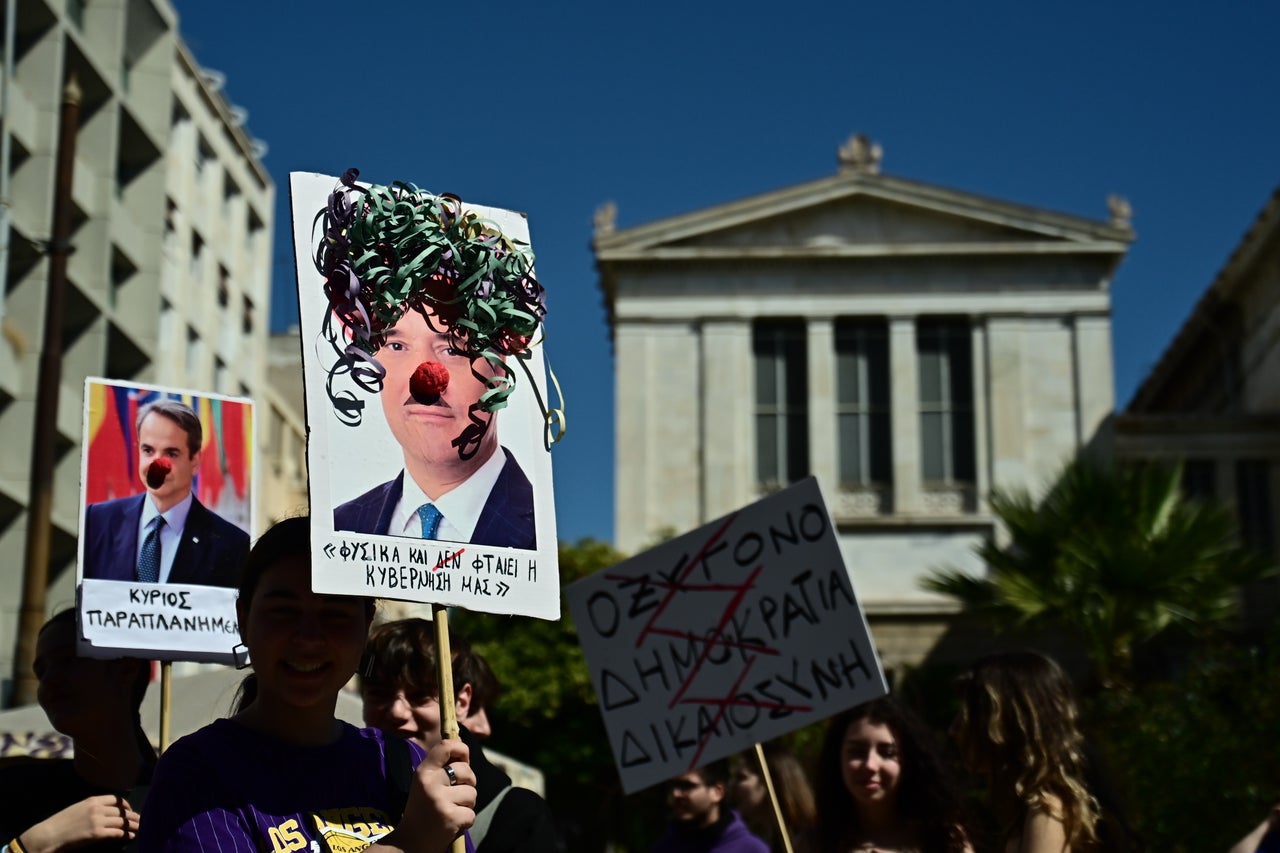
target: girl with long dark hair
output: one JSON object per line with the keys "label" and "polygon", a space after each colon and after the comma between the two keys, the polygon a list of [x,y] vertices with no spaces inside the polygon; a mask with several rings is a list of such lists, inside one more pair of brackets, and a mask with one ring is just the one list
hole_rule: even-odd
{"label": "girl with long dark hair", "polygon": [[876,851],[880,853],[973,853],[967,835],[961,799],[933,743],[932,736],[909,710],[887,697],[846,710],[829,721],[819,759],[816,790],[818,810],[816,853],[849,853],[853,851]]}
{"label": "girl with long dark hair", "polygon": [[309,519],[293,517],[274,525],[252,548],[243,573],[237,605],[240,633],[253,662],[255,682],[241,711],[179,740],[160,758],[139,841],[142,851],[397,850],[441,853],[474,819],[475,787],[466,747],[458,740],[443,741],[425,754],[417,745],[341,722],[334,714],[338,693],[357,670],[373,615],[373,600],[358,597],[316,594],[311,589]]}

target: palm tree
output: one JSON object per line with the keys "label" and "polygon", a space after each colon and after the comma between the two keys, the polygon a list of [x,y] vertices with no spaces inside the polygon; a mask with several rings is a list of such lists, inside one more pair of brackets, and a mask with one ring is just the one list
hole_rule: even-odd
{"label": "palm tree", "polygon": [[1069,463],[1047,495],[1038,504],[1024,491],[995,491],[990,506],[1008,534],[1007,546],[988,541],[976,550],[988,566],[988,576],[981,579],[954,569],[937,570],[921,582],[925,589],[955,597],[970,610],[991,618],[998,628],[1062,629],[1082,643],[1102,686],[1128,685],[1135,646],[1171,628],[1200,632],[1222,626],[1235,615],[1240,586],[1272,574],[1275,568],[1262,556],[1240,545],[1233,513],[1221,504],[1191,501],[1180,492],[1181,466],[1100,466],[1082,458]]}

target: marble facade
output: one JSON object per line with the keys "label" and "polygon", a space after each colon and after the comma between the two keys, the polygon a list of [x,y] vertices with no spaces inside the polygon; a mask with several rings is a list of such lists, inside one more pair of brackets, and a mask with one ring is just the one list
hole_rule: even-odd
{"label": "marble facade", "polygon": [[[761,429],[775,430],[762,406],[760,330],[776,323],[803,339],[803,369],[790,378],[804,387],[804,403],[779,403],[802,429],[798,473],[816,475],[835,521],[860,598],[873,622],[909,618],[927,637],[936,634],[954,607],[917,587],[928,570],[945,565],[981,570],[972,548],[997,532],[986,499],[993,487],[1043,488],[1067,458],[1094,442],[1114,411],[1109,284],[1134,235],[1126,220],[1094,221],[880,174],[880,147],[865,141],[841,148],[841,168],[835,176],[621,230],[611,206],[597,216],[594,250],[611,323],[616,360],[616,545],[628,553],[723,515],[784,484],[762,477]],[[939,324],[949,336],[946,364],[964,366],[966,376],[947,376],[953,398],[943,405],[951,431],[940,445],[925,390],[937,369],[922,361],[926,339]],[[871,401],[864,390],[850,403],[844,337],[870,328],[862,378],[887,383],[887,399]],[[888,432],[874,454],[844,433],[857,423],[863,437],[886,411]],[[929,645],[899,642],[885,660],[889,666],[916,661]],[[849,482],[847,455],[861,449],[863,466],[886,473]],[[925,474],[940,463],[925,448],[945,446],[952,473],[940,479]]]}

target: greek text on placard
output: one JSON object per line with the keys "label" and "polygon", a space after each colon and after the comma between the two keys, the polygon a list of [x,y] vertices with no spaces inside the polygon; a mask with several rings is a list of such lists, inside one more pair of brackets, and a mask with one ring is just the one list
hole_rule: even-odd
{"label": "greek text on placard", "polygon": [[84,610],[84,616],[89,626],[117,629],[138,630],[158,630],[231,634],[239,633],[236,620],[213,616],[193,615],[179,616],[156,612],[110,611],[98,609]]}
{"label": "greek text on placard", "polygon": [[188,592],[184,590],[167,590],[156,587],[150,586],[146,587],[132,587],[129,591],[129,599],[131,604],[154,605],[158,604],[180,610],[192,610],[188,602]]}
{"label": "greek text on placard", "polygon": [[[670,567],[634,576],[605,573],[615,585],[611,590],[597,590],[587,601],[587,619],[598,635],[605,638],[638,630],[630,666],[604,668],[600,675],[601,702],[606,711],[638,702],[641,695],[658,689],[669,696],[669,718],[649,725],[649,733],[627,731],[623,746],[622,765],[633,766],[673,755],[682,761],[689,751],[692,768],[713,739],[751,728],[765,714],[769,720],[809,711],[833,692],[852,690],[875,675],[854,643],[819,660],[779,659],[790,635],[800,627],[815,627],[828,619],[858,612],[847,577],[841,569],[816,573],[803,565],[787,567],[791,575],[784,587],[770,586],[767,592],[757,584],[766,565],[775,568],[788,550],[814,543],[829,535],[827,516],[819,505],[806,504],[760,529],[734,529],[733,514],[693,552],[682,552]],[[709,594],[707,621],[698,629],[662,618],[677,599]],[[727,664],[741,667],[734,684],[711,695],[698,690],[699,672]],[[754,665],[768,660],[770,672],[750,677]]]}

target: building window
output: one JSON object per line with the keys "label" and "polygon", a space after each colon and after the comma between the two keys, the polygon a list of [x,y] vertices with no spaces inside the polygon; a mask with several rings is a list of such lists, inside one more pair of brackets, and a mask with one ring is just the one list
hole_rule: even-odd
{"label": "building window", "polygon": [[158,350],[163,353],[173,344],[174,320],[174,309],[169,300],[162,297],[160,301],[158,332]]}
{"label": "building window", "polygon": [[192,231],[190,262],[190,275],[192,280],[197,283],[203,281],[203,271],[205,240],[196,232]]}
{"label": "building window", "polygon": [[226,219],[230,220],[233,214],[235,207],[235,203],[240,199],[241,195],[239,188],[229,174],[224,175],[223,200],[223,214]]}
{"label": "building window", "polygon": [[929,318],[918,321],[916,334],[918,363],[922,471],[924,482],[941,484],[972,483],[975,478],[975,438],[974,434],[971,336],[969,322],[963,319]]}
{"label": "building window", "polygon": [[1265,460],[1238,460],[1236,464],[1236,504],[1240,530],[1240,537],[1243,544],[1263,554],[1269,555],[1274,552],[1275,544],[1273,529],[1274,519],[1270,489],[1270,464]]}
{"label": "building window", "polygon": [[230,394],[230,376],[227,364],[219,357],[214,357],[214,389],[219,393],[226,394]]}
{"label": "building window", "polygon": [[806,343],[804,325],[799,322],[760,322],[753,329],[757,481],[766,488],[779,487],[808,475],[807,372],[805,349]]}
{"label": "building window", "polygon": [[196,179],[199,183],[208,177],[210,165],[216,161],[216,154],[211,146],[202,134],[197,134],[197,140],[195,162]]}
{"label": "building window", "polygon": [[890,483],[892,479],[888,347],[887,324],[882,318],[838,319],[835,329],[837,395],[836,403],[840,484],[846,488]]}
{"label": "building window", "polygon": [[164,252],[172,253],[176,244],[179,213],[175,202],[170,198],[166,197],[166,203],[163,238]]}

